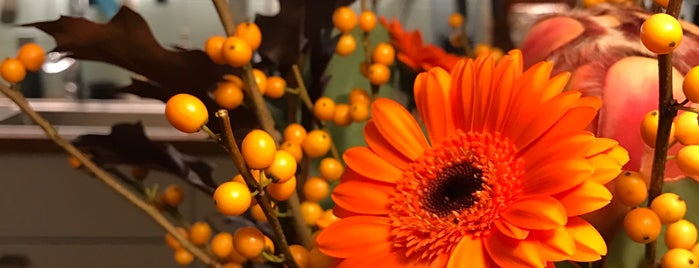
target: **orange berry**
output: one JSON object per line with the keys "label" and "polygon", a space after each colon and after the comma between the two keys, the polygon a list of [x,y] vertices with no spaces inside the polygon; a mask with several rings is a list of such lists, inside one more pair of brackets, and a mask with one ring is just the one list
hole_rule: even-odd
{"label": "orange berry", "polygon": [[645,47],[652,52],[658,54],[667,54],[673,51],[678,46],[679,46],[683,36],[683,30],[678,20],[670,15],[663,13],[656,13],[647,18],[641,26],[640,34],[641,40]]}
{"label": "orange berry", "polygon": [[367,103],[352,103],[350,107],[350,115],[351,119],[355,122],[362,122],[366,121],[369,117],[369,104]]}
{"label": "orange berry", "polygon": [[227,37],[219,36],[210,36],[205,43],[205,52],[214,63],[221,64],[226,64],[226,61],[222,53],[223,44]]}
{"label": "orange berry", "polygon": [[71,167],[75,169],[81,168],[82,164],[76,157],[72,156],[71,155],[68,159],[68,162]]}
{"label": "orange berry", "polygon": [[301,145],[303,150],[305,154],[312,158],[320,157],[328,153],[330,149],[332,143],[331,138],[329,134],[323,130],[313,130],[309,132]]}
{"label": "orange berry", "polygon": [[368,32],[372,31],[375,27],[377,23],[377,18],[374,12],[366,10],[360,13],[358,24],[359,24],[359,28],[364,32]]}
{"label": "orange berry", "polygon": [[290,250],[293,258],[295,262],[298,266],[300,268],[305,268],[309,267],[309,251],[304,247],[300,245],[294,245],[296,244],[288,246]]}
{"label": "orange berry", "polygon": [[616,177],[614,185],[614,193],[613,198],[617,200],[624,205],[632,207],[638,206],[647,199],[648,189],[645,180],[640,172],[630,171],[622,173]]}
{"label": "orange berry", "polygon": [[204,222],[195,222],[191,227],[189,231],[189,240],[194,244],[199,246],[203,246],[208,242],[212,235],[212,230],[208,223]]}
{"label": "orange berry", "polygon": [[267,83],[265,92],[265,96],[269,97],[270,98],[280,98],[285,95],[286,85],[286,81],[282,78],[278,76],[271,76],[267,78]]}
{"label": "orange berry", "polygon": [[699,243],[695,244],[691,249],[691,251],[698,259],[699,257]]}
{"label": "orange berry", "polygon": [[256,204],[250,207],[250,212],[253,218],[261,222],[266,222],[268,221],[265,215],[263,210],[259,204]]}
{"label": "orange berry", "polygon": [[271,175],[279,181],[277,182],[283,182],[290,179],[291,177],[295,176],[297,169],[297,162],[294,156],[290,153],[286,151],[282,150],[278,150],[275,155],[275,158],[273,162],[266,170],[267,174]]}
{"label": "orange berry", "polygon": [[179,249],[174,252],[174,258],[176,262],[177,263],[181,265],[188,265],[192,263],[194,259],[194,257],[190,252],[185,249]]}
{"label": "orange berry", "polygon": [[[658,110],[652,110],[645,115],[642,121],[641,126],[641,135],[644,142],[651,148],[655,148],[657,131],[658,127],[659,114]],[[675,126],[673,121],[671,129],[670,137],[669,144],[674,140],[675,132]]]}
{"label": "orange berry", "polygon": [[694,103],[699,103],[699,66],[695,66],[687,72],[684,78],[682,86],[683,92],[687,99]]}
{"label": "orange berry", "polygon": [[[173,236],[169,233],[166,233],[165,238],[166,243],[171,249],[176,250],[181,249],[182,247],[178,240]],[[177,232],[185,239],[188,239],[188,231],[181,227],[176,227]]]}
{"label": "orange berry", "polygon": [[669,249],[676,248],[681,248],[689,250],[696,244],[697,240],[697,229],[695,225],[691,222],[685,219],[682,219],[669,225],[666,230],[664,240],[665,243]]}
{"label": "orange berry", "polygon": [[343,6],[338,8],[334,11],[332,16],[333,24],[338,30],[344,33],[350,31],[356,26],[357,22],[357,16],[353,10],[345,6]]}
{"label": "orange berry", "polygon": [[656,240],[660,233],[661,229],[661,224],[657,215],[650,209],[642,207],[638,207],[629,211],[624,218],[623,224],[625,231],[630,239],[638,243],[648,243]]}
{"label": "orange berry", "polygon": [[338,261],[334,258],[326,255],[320,251],[317,247],[312,247],[312,248],[309,252],[309,262],[310,266],[308,267],[319,268],[332,268],[337,266],[338,265]]}
{"label": "orange berry", "polygon": [[691,112],[682,112],[675,117],[674,121],[675,131],[674,136],[681,144],[686,145],[699,145],[699,123],[697,119],[698,114]]}
{"label": "orange berry", "polygon": [[272,183],[267,186],[267,191],[271,197],[275,200],[280,201],[285,201],[289,199],[294,193],[296,189],[296,177],[294,176],[288,180],[284,182],[278,183]]}
{"label": "orange berry", "polygon": [[351,90],[348,96],[350,106],[351,105],[357,103],[363,103],[368,104],[371,102],[371,98],[368,92],[365,90],[361,88],[356,88]]}
{"label": "orange berry", "polygon": [[357,44],[355,39],[351,34],[347,33],[345,33],[340,36],[337,42],[335,51],[338,55],[342,56],[346,56],[350,54],[356,50]]}
{"label": "orange berry", "polygon": [[667,251],[662,257],[660,261],[660,268],[699,268],[699,257],[698,257],[690,251],[685,249],[679,248],[675,248]]}
{"label": "orange berry", "polygon": [[233,244],[236,252],[237,252],[242,256],[251,259],[256,257],[261,254],[265,247],[265,237],[263,233],[258,229],[254,227],[246,227],[239,227],[233,235]]}
{"label": "orange berry", "polygon": [[164,191],[162,197],[162,201],[166,204],[172,207],[177,207],[182,202],[184,197],[184,193],[181,187],[178,185],[172,184],[174,185],[169,185]]}
{"label": "orange berry", "polygon": [[241,148],[241,153],[249,168],[254,169],[265,169],[271,165],[274,162],[277,150],[275,141],[268,133],[262,130],[256,129],[249,132],[243,140]]}
{"label": "orange berry", "polygon": [[25,78],[26,74],[26,67],[22,63],[22,62],[16,59],[10,58],[5,58],[0,64],[0,76],[6,81],[10,83],[19,83]]}
{"label": "orange berry", "polygon": [[214,99],[219,106],[225,109],[234,109],[240,106],[243,102],[244,94],[241,88],[237,86],[232,82],[220,82],[214,92]]}
{"label": "orange berry", "polygon": [[233,247],[232,236],[231,237],[231,249],[230,253],[227,258],[230,262],[235,263],[241,264],[246,262],[249,259],[243,256],[235,250],[235,247]]}
{"label": "orange berry", "polygon": [[303,189],[303,193],[306,201],[315,202],[319,202],[324,199],[329,195],[330,191],[329,185],[327,181],[319,177],[309,177],[304,184]]}
{"label": "orange berry", "polygon": [[340,218],[335,215],[332,209],[329,209],[324,211],[321,215],[316,221],[316,226],[321,229],[323,229],[327,227],[331,224],[340,219]]}
{"label": "orange berry", "polygon": [[473,50],[473,54],[477,56],[481,55],[481,54],[489,52],[491,50],[491,46],[489,44],[483,43],[477,43]]}
{"label": "orange berry", "polygon": [[301,124],[297,123],[291,123],[285,128],[283,133],[284,141],[287,141],[291,143],[297,144],[301,144],[305,138],[307,134],[307,131]]}
{"label": "orange berry", "polygon": [[280,149],[288,152],[293,155],[297,163],[301,161],[303,156],[303,149],[302,149],[300,144],[292,143],[288,141],[284,141],[280,146]]}
{"label": "orange berry", "polygon": [[254,68],[252,72],[257,86],[260,93],[264,95],[266,93],[267,83],[267,78],[266,74],[262,71],[258,69]]}
{"label": "orange berry", "polygon": [[448,21],[449,25],[453,28],[457,28],[462,27],[462,26],[464,22],[464,18],[462,14],[458,13],[454,12],[456,13],[453,13],[449,16]]}
{"label": "orange berry", "polygon": [[338,159],[331,157],[326,157],[321,160],[319,164],[319,170],[320,176],[326,180],[330,181],[334,181],[340,179],[344,171],[344,168],[342,164]]}
{"label": "orange berry", "polygon": [[228,216],[237,216],[243,214],[250,206],[252,197],[249,189],[247,185],[234,181],[227,181],[218,186],[213,195],[214,202],[218,211],[222,214]]}
{"label": "orange berry", "polygon": [[370,66],[368,70],[368,78],[371,84],[377,86],[381,85],[387,82],[390,78],[390,72],[389,68],[385,65],[383,64],[379,64],[375,63]]}
{"label": "orange berry", "polygon": [[252,58],[253,51],[249,44],[243,39],[235,36],[231,36],[226,39],[223,44],[222,51],[222,55],[226,62],[230,65],[234,67],[241,67],[249,63]]}
{"label": "orange berry", "polygon": [[375,63],[382,64],[387,66],[393,64],[395,57],[395,50],[392,45],[387,43],[383,42],[378,44],[377,44],[372,53],[372,62]]}
{"label": "orange berry", "polygon": [[199,131],[203,125],[207,123],[208,119],[208,110],[201,100],[191,94],[181,93],[173,96],[167,101],[165,109],[165,114],[168,121],[175,128],[185,133],[194,133]]}
{"label": "orange berry", "polygon": [[223,265],[223,268],[243,268],[243,265],[241,263],[233,262],[228,262]]}
{"label": "orange berry", "polygon": [[228,82],[230,82],[234,84],[236,86],[241,89],[244,89],[245,85],[241,77],[237,76],[238,75],[226,74],[228,75],[224,75],[224,79]]}
{"label": "orange berry", "polygon": [[349,105],[343,103],[335,105],[335,110],[333,116],[333,123],[338,126],[346,126],[352,123],[352,118],[350,114],[350,109]]}
{"label": "orange berry", "polygon": [[671,193],[667,192],[669,193],[664,193],[654,198],[650,205],[651,210],[653,210],[658,216],[662,224],[669,224],[677,221],[681,219],[685,216],[687,207],[685,200],[675,193]]}
{"label": "orange berry", "polygon": [[694,178],[699,177],[699,145],[689,145],[681,148],[677,153],[675,161],[680,170],[687,176]]}
{"label": "orange berry", "polygon": [[320,97],[315,101],[313,108],[313,113],[319,120],[324,121],[328,121],[333,119],[334,114],[336,105],[334,100],[328,97]]}
{"label": "orange berry", "polygon": [[35,43],[28,43],[21,46],[17,54],[17,59],[25,66],[26,70],[30,71],[35,72],[39,70],[43,64],[45,60],[46,54],[42,47]]}
{"label": "orange berry", "polygon": [[210,242],[210,247],[212,252],[216,256],[220,258],[226,258],[230,255],[233,250],[233,237],[231,233],[225,232],[220,232],[215,235]]}
{"label": "orange berry", "polygon": [[236,28],[234,35],[245,40],[253,51],[258,49],[261,43],[262,39],[262,34],[259,27],[253,22],[244,22],[239,24]]}

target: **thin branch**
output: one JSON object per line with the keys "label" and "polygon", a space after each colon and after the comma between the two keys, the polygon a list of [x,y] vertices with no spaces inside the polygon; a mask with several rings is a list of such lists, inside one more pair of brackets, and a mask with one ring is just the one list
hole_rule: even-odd
{"label": "thin branch", "polygon": [[[304,103],[307,109],[313,114],[313,104],[310,99],[298,66],[293,64],[292,69],[298,86],[299,96]],[[330,151],[332,156],[336,159],[340,159],[339,153],[334,141],[331,139],[331,144]],[[324,131],[328,132],[324,122],[321,121],[314,117],[313,117],[316,122],[320,127]]]}
{"label": "thin branch", "polygon": [[[278,143],[281,139],[281,134],[276,131],[273,118],[264,101],[255,81],[252,71],[253,67],[249,63],[243,67],[245,74],[243,78],[245,85],[246,95],[252,99],[253,109],[263,130],[267,131]],[[295,191],[292,196],[287,202],[294,215],[294,226],[297,236],[304,246],[308,246],[308,242],[310,239],[310,230],[303,220],[300,210],[300,202]],[[229,36],[233,35],[234,31],[234,25],[232,15],[230,15],[230,11],[225,4],[225,0],[212,0],[214,3],[224,28]]]}
{"label": "thin branch", "polygon": [[[665,167],[667,160],[667,154],[669,147],[670,132],[673,120],[677,113],[677,101],[673,98],[672,83],[672,53],[667,54],[658,55],[659,83],[659,101],[658,105],[659,115],[659,121],[652,168],[650,186],[648,194],[648,207],[654,199],[654,198],[661,194],[665,175]],[[656,241],[646,244],[645,251],[645,267],[656,267]],[[668,7],[666,13],[676,18],[679,13],[682,0],[669,0]]]}
{"label": "thin branch", "polygon": [[270,204],[270,199],[268,198],[264,189],[254,178],[244,160],[237,145],[233,134],[229,116],[227,110],[221,109],[216,112],[216,116],[218,117],[224,133],[224,140],[229,149],[229,155],[236,167],[240,172],[244,180],[252,192],[257,191],[255,198],[257,202],[261,207],[268,222],[272,228],[284,256],[285,261],[291,268],[299,268],[293,258],[284,234],[280,223],[274,210]]}
{"label": "thin branch", "polygon": [[0,83],[0,91],[10,99],[41,128],[52,141],[78,160],[82,165],[90,171],[100,180],[150,217],[159,225],[169,233],[187,250],[202,261],[205,264],[211,267],[222,267],[222,265],[201,249],[194,245],[186,238],[181,235],[170,221],[153,206],[148,203],[127,188],[103,169],[101,168],[69,142],[59,135],[52,125],[40,115],[32,109],[20,91],[13,90]]}

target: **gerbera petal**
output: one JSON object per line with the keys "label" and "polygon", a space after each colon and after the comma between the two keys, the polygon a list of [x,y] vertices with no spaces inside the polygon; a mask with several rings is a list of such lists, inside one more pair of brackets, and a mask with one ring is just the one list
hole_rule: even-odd
{"label": "gerbera petal", "polygon": [[514,239],[516,239],[521,240],[526,238],[529,234],[529,230],[521,228],[504,220],[499,220],[501,221],[495,221],[495,227],[503,234]]}
{"label": "gerbera petal", "polygon": [[567,83],[571,75],[567,72],[562,72],[550,78],[550,79],[546,85],[542,90],[541,97],[541,102],[549,100],[559,94],[564,90]]}
{"label": "gerbera petal", "polygon": [[353,256],[350,258],[344,260],[335,268],[345,268],[368,267],[375,266],[380,267],[395,268],[399,268],[408,267],[412,263],[408,263],[402,255],[401,257],[401,252],[384,252],[379,251],[375,252],[368,252],[364,254]]}
{"label": "gerbera petal", "polygon": [[523,126],[523,129],[513,129],[507,130],[507,136],[513,138],[515,146],[521,150],[525,149],[528,145],[540,137],[556,123],[570,108],[581,96],[579,92],[570,91],[558,95],[552,98],[548,101],[540,106],[533,118],[530,118],[528,124]]}
{"label": "gerbera petal", "polygon": [[622,168],[623,164],[619,164],[618,160],[614,158],[604,154],[599,154],[595,156],[588,159],[588,161],[594,168],[594,172],[589,179],[601,184],[605,184],[609,182],[622,172]]}
{"label": "gerbera petal", "polygon": [[511,106],[512,93],[517,73],[516,74],[517,68],[512,66],[516,64],[520,64],[510,57],[508,56],[507,58],[498,60],[494,82],[496,83],[494,91],[492,94],[492,99],[488,110],[485,128],[486,131],[500,131],[506,115]]}
{"label": "gerbera petal", "polygon": [[537,107],[541,104],[540,99],[541,89],[548,81],[552,66],[551,62],[539,62],[526,70],[516,82],[514,86],[513,95],[512,106],[506,117],[503,130],[517,129],[521,130],[525,126],[530,123],[533,117]]}
{"label": "gerbera petal", "polygon": [[546,265],[546,261],[541,256],[539,243],[536,241],[520,240],[512,239],[498,232],[493,232],[493,234],[487,238],[484,238],[484,244],[488,254],[499,267],[543,267]]}
{"label": "gerbera petal", "polygon": [[574,240],[571,237],[564,226],[559,226],[551,230],[542,230],[532,231],[528,239],[536,240],[540,242],[542,255],[546,261],[561,261],[569,259],[574,253],[576,248]]}
{"label": "gerbera petal", "polygon": [[534,169],[524,174],[522,182],[522,196],[549,195],[559,193],[569,189],[579,184],[593,174],[593,166],[589,162],[584,159],[565,159],[557,161],[553,161],[542,163]]}
{"label": "gerbera petal", "polygon": [[365,125],[364,130],[364,137],[368,147],[381,158],[385,160],[399,169],[403,170],[409,165],[411,161],[393,147],[380,133],[373,120],[369,120]]}
{"label": "gerbera petal", "polygon": [[471,129],[474,115],[474,106],[475,102],[474,97],[474,74],[475,70],[473,62],[471,59],[464,59],[457,64],[451,74],[452,78],[452,83],[450,91],[452,101],[454,102],[452,106],[453,114],[453,118],[455,120],[455,126],[466,131]]}
{"label": "gerbera petal", "polygon": [[605,186],[593,181],[587,181],[575,187],[556,196],[566,209],[568,216],[576,216],[592,212],[601,208],[609,204],[612,198],[612,194]]}
{"label": "gerbera petal", "polygon": [[601,259],[601,256],[607,254],[607,248],[604,240],[597,230],[593,226],[583,219],[579,217],[570,217],[565,228],[575,242],[576,249],[574,254],[570,259],[571,261],[590,262]]}
{"label": "gerbera petal", "polygon": [[447,267],[448,262],[451,256],[450,252],[436,257],[429,265],[428,268],[442,268]]}
{"label": "gerbera petal", "polygon": [[392,100],[384,98],[379,98],[372,103],[372,115],[377,127],[380,132],[390,144],[409,159],[413,160],[420,156],[423,152],[429,146],[425,137],[420,127],[411,114],[402,106],[398,103]]}
{"label": "gerbera petal", "polygon": [[367,147],[352,147],[345,151],[343,158],[348,168],[350,168],[358,174],[371,179],[384,182],[393,183],[402,176],[402,171],[378,156]]}
{"label": "gerbera petal", "polygon": [[553,137],[548,137],[533,144],[525,150],[520,152],[522,158],[526,159],[525,165],[525,169],[532,170],[541,165],[541,163],[547,163],[558,160],[577,158],[584,158],[590,146],[594,143],[595,137],[593,134],[587,131],[576,131],[574,132],[570,132]]}
{"label": "gerbera petal", "polygon": [[467,235],[462,237],[453,251],[446,267],[449,268],[463,268],[484,267],[482,268],[490,267],[490,261],[484,247],[482,238]]}
{"label": "gerbera petal", "polygon": [[[586,129],[588,126],[594,119],[601,104],[601,99],[592,97],[583,97],[578,100],[578,104],[576,104],[565,113],[544,135],[547,136],[556,136],[562,133],[579,130]],[[587,103],[584,105],[579,105],[582,103]]]}
{"label": "gerbera petal", "polygon": [[605,138],[597,137],[599,138],[596,138],[595,142],[592,147],[590,147],[588,151],[586,156],[590,157],[599,154],[603,153],[611,149],[619,144],[616,140]]}
{"label": "gerbera petal", "polygon": [[391,224],[389,218],[372,216],[355,216],[344,218],[337,221],[321,231],[316,240],[318,246],[321,252],[329,256],[340,258],[349,258],[358,255],[364,255],[363,253],[376,251],[389,253],[392,248],[390,237]]}
{"label": "gerbera petal", "polygon": [[416,104],[422,120],[425,125],[432,145],[440,144],[442,139],[454,133],[455,129],[452,118],[450,101],[448,100],[451,83],[451,78],[449,73],[441,68],[437,67],[429,70],[418,75],[414,84],[414,93]]}
{"label": "gerbera petal", "polygon": [[385,215],[389,213],[390,209],[390,196],[395,190],[395,185],[367,180],[349,180],[338,185],[332,192],[332,198],[336,205],[357,214],[376,215]]}
{"label": "gerbera petal", "polygon": [[519,200],[515,202],[502,212],[502,217],[509,222],[519,227],[528,229],[539,230],[548,230],[556,228],[558,226],[566,224],[567,218],[565,207],[556,199],[548,196],[540,196]]}
{"label": "gerbera petal", "polygon": [[491,95],[495,93],[492,91],[493,78],[494,60],[490,54],[476,58],[475,64],[476,70],[474,94],[474,113],[471,130],[478,132],[482,131],[486,122]]}

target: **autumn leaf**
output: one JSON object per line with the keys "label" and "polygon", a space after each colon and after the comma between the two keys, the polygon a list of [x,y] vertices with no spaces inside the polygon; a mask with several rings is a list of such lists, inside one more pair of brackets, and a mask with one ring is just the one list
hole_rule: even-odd
{"label": "autumn leaf", "polygon": [[106,135],[90,134],[79,136],[72,142],[76,147],[90,155],[93,161],[102,167],[109,168],[124,165],[146,167],[175,175],[181,178],[207,193],[211,195],[217,186],[212,177],[213,165],[205,160],[179,152],[174,146],[168,143],[158,144],[152,141],[146,136],[142,123],[125,123],[115,124],[112,128],[111,133]]}

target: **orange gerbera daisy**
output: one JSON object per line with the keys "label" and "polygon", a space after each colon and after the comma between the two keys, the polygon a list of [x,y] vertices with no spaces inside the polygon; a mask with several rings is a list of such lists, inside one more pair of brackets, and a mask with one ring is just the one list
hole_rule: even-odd
{"label": "orange gerbera daisy", "polygon": [[621,172],[622,165],[628,161],[627,152],[613,140],[597,137],[585,130],[602,103],[597,97],[581,97],[580,91],[563,91],[569,75],[563,74],[550,78],[551,62],[542,62],[523,72],[521,52],[513,50],[496,63],[490,55],[460,61],[450,74],[438,67],[420,74],[415,81],[415,100],[429,138],[425,137],[417,121],[400,104],[388,99],[377,99],[372,106],[372,118],[365,127],[364,134],[368,147],[352,147],[343,154],[348,169],[332,195],[336,205],[334,211],[341,219],[324,229],[317,238],[320,251],[341,260],[339,267],[370,267],[373,263],[385,267],[544,267],[556,261],[595,261],[607,252],[606,245],[598,231],[580,216],[605,206],[613,197],[604,185]]}
{"label": "orange gerbera daisy", "polygon": [[455,66],[456,62],[462,58],[453,54],[449,54],[439,47],[430,44],[424,45],[420,31],[416,30],[410,32],[406,32],[398,20],[394,18],[390,22],[385,18],[381,16],[380,21],[387,30],[391,39],[391,42],[397,51],[397,59],[413,70],[418,71],[428,70],[434,67],[442,67],[448,71]]}

